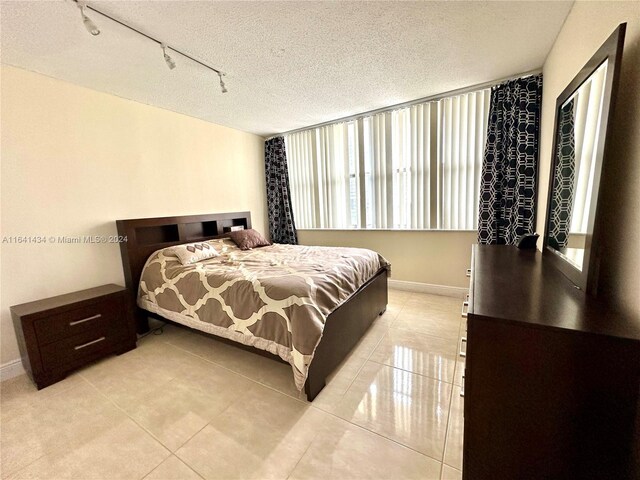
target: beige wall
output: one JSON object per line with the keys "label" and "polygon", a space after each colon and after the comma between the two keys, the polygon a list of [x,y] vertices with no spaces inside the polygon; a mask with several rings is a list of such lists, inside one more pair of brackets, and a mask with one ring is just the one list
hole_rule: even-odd
{"label": "beige wall", "polygon": [[637,2],[592,2],[578,1],[574,5],[544,65],[543,103],[541,127],[540,172],[540,188],[537,231],[543,233],[546,210],[550,168],[556,98],[604,41],[621,22],[628,22],[624,49],[619,90],[616,103],[609,155],[604,165],[599,216],[602,220],[601,229],[604,233],[601,270],[599,287],[602,295],[633,315],[640,316],[640,216],[637,209],[640,205],[640,9]]}
{"label": "beige wall", "polygon": [[465,272],[470,267],[471,245],[476,242],[477,232],[436,231],[324,230],[305,230],[298,232],[300,244],[309,245],[344,246],[367,248],[380,252],[392,265],[392,279],[439,285],[468,288],[468,282]]}
{"label": "beige wall", "polygon": [[[266,231],[263,141],[261,137],[205,122],[193,118],[100,93],[19,69],[3,66],[1,73],[1,236],[24,235],[107,235],[116,233],[115,219],[250,210],[256,228]],[[108,283],[124,284],[119,248],[116,244],[94,245],[1,245],[1,364],[19,357],[9,310],[11,305]]]}

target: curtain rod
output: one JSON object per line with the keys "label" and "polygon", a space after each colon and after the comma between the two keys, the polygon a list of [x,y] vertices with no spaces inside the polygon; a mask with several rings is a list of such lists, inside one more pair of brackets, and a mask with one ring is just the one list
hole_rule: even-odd
{"label": "curtain rod", "polygon": [[341,123],[380,113],[396,110],[418,104],[439,100],[445,98],[495,86],[503,82],[520,78],[524,78],[542,73],[542,69],[538,68],[533,70],[491,81],[442,93],[413,100],[356,114],[349,116],[304,127],[269,136],[264,140],[269,140],[276,137],[295,133],[337,123]]}

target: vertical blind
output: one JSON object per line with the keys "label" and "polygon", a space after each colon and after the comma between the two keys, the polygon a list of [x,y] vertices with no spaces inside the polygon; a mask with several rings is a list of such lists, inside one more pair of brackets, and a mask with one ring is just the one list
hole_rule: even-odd
{"label": "vertical blind", "polygon": [[584,85],[579,88],[575,96],[576,105],[574,122],[575,128],[575,167],[576,171],[574,191],[573,208],[570,230],[571,233],[586,233],[589,214],[588,207],[591,203],[595,170],[595,157],[597,150],[598,131],[604,90],[604,83],[607,64],[603,63]]}
{"label": "vertical blind", "polygon": [[293,207],[298,228],[321,228],[430,229],[471,230],[477,228],[479,182],[486,134],[490,89],[477,91],[361,118],[286,135]]}
{"label": "vertical blind", "polygon": [[439,170],[438,174],[440,191],[438,195],[439,207],[438,228],[450,230],[477,229],[479,186],[488,121],[488,115],[490,103],[490,89],[480,91],[444,99],[438,102],[438,141],[437,146]]}
{"label": "vertical blind", "polygon": [[432,105],[428,103],[413,106],[392,112],[392,136],[393,178],[393,214],[396,221],[393,227],[398,228],[427,229],[431,228],[431,161]]}

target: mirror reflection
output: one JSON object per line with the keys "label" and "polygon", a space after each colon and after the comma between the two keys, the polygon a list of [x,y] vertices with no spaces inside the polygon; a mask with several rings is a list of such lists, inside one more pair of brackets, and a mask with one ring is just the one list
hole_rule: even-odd
{"label": "mirror reflection", "polygon": [[558,113],[556,139],[555,163],[549,223],[547,235],[547,245],[558,254],[564,257],[582,272],[586,236],[591,202],[595,201],[593,187],[598,146],[597,142],[602,120],[602,107],[607,66],[605,60],[562,106]]}

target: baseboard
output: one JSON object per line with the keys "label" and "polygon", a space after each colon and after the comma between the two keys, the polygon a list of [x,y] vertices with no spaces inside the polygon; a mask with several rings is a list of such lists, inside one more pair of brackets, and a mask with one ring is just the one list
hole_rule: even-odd
{"label": "baseboard", "polygon": [[26,373],[25,369],[24,369],[20,358],[19,359],[6,363],[0,366],[0,382],[7,380]]}
{"label": "baseboard", "polygon": [[388,282],[389,287],[399,290],[420,293],[424,293],[445,296],[460,298],[464,298],[468,291],[466,288],[441,285],[429,284],[424,283],[389,279]]}

